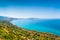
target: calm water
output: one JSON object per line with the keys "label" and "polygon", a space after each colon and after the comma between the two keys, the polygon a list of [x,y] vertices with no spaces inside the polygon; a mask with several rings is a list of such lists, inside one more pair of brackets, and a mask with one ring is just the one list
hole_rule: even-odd
{"label": "calm water", "polygon": [[26,20],[22,19],[24,20],[13,20],[12,23],[22,28],[24,28],[30,30],[35,30],[41,32],[49,32],[60,36],[60,19],[39,19],[35,20],[31,19],[24,19]]}

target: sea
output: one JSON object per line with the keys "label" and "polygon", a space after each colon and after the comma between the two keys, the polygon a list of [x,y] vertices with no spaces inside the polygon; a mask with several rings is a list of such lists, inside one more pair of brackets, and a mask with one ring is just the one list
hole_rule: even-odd
{"label": "sea", "polygon": [[19,27],[29,30],[33,30],[39,32],[46,32],[60,36],[60,19],[21,19],[19,20],[12,20],[11,23],[18,26]]}

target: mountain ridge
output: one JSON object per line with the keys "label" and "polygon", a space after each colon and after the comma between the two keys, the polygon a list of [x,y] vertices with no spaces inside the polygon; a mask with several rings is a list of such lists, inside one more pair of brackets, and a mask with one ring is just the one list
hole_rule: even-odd
{"label": "mountain ridge", "polygon": [[0,20],[17,20],[18,18],[7,17],[5,16],[0,16]]}

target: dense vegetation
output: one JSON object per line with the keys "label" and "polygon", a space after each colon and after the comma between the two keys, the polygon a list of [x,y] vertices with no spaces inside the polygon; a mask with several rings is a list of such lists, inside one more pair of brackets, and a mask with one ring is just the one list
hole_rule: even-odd
{"label": "dense vegetation", "polygon": [[20,28],[15,25],[12,24],[8,21],[3,20],[5,21],[0,21],[0,40],[60,40],[60,37],[53,34],[47,33],[42,32],[44,33],[40,32],[39,32],[28,30],[27,30]]}

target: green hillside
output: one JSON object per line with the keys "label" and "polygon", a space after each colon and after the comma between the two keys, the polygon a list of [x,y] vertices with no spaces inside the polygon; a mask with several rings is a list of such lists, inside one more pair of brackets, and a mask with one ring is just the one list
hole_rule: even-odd
{"label": "green hillside", "polygon": [[0,21],[0,40],[60,40],[60,37],[56,35],[48,33],[42,32],[44,33],[40,32],[39,32],[28,30],[20,28],[15,25],[12,24],[8,21]]}

